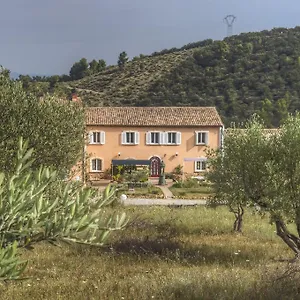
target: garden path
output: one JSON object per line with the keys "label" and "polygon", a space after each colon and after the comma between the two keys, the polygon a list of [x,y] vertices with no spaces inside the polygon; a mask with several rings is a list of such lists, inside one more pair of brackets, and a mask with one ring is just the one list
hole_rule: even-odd
{"label": "garden path", "polygon": [[170,190],[168,186],[168,185],[163,186],[159,185],[156,185],[157,187],[161,189],[164,195],[164,198],[169,199],[175,198],[174,197],[173,193]]}

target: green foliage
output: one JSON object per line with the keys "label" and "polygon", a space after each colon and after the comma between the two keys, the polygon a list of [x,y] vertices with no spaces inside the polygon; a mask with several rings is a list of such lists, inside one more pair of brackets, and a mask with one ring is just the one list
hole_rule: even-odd
{"label": "green foliage", "polygon": [[0,280],[15,280],[20,278],[24,271],[27,266],[28,261],[23,261],[19,260],[17,253],[17,243],[16,241],[4,248],[0,243]]}
{"label": "green foliage", "polygon": [[256,117],[245,125],[245,129],[227,129],[224,139],[224,146],[222,150],[212,150],[208,152],[210,171],[206,175],[207,179],[214,184],[216,201],[226,201],[230,206],[240,204],[244,206],[250,201],[259,201],[259,197],[262,195],[263,185],[266,184],[267,168],[268,166],[264,163],[270,158],[269,146],[270,139],[263,133],[263,126]]}
{"label": "green foliage", "polygon": [[106,67],[106,62],[102,59],[101,59],[98,61],[97,62],[94,58],[89,64],[88,76],[89,75],[90,75],[103,71]]}
{"label": "green foliage", "polygon": [[29,146],[35,149],[33,156],[35,160],[33,167],[37,169],[40,165],[53,166],[65,172],[69,170],[77,161],[83,148],[84,143],[85,117],[83,108],[77,104],[46,96],[41,100],[31,94],[26,93],[23,88],[21,83],[12,81],[4,75],[0,73],[0,117],[1,121],[0,136],[0,171],[11,172],[15,166],[15,159],[18,146],[18,141],[20,136],[29,141]]}
{"label": "green foliage", "polygon": [[113,180],[118,182],[122,182],[124,178],[123,179],[123,175],[125,171],[125,170],[124,166],[118,165],[119,166],[114,166],[113,169],[113,174],[112,178]]}
{"label": "green foliage", "polygon": [[[227,38],[222,41],[207,40],[189,44],[179,48],[165,49],[148,56],[140,55],[129,62],[126,52],[122,52],[119,57],[118,65],[106,67],[105,62],[92,60],[89,64],[85,59],[75,63],[72,67],[71,78],[65,75],[51,78],[43,77],[34,79],[24,75],[21,80],[26,90],[41,96],[48,92],[67,95],[70,90],[77,88],[80,95],[86,104],[94,106],[110,105],[121,106],[216,106],[226,126],[235,123],[245,122],[255,113],[259,115],[264,119],[266,126],[277,127],[287,118],[287,114],[300,109],[300,70],[299,66],[300,32],[300,26],[292,29],[276,28],[270,31],[246,33]],[[70,81],[72,79],[81,78],[80,80]]]}
{"label": "green foliage", "polygon": [[[50,241],[61,240],[85,244],[102,246],[112,230],[122,229],[126,224],[126,214],[106,216],[102,208],[112,203],[115,199],[115,189],[109,186],[105,190],[102,195],[97,191],[79,186],[76,182],[63,182],[57,178],[57,172],[42,166],[37,171],[32,171],[32,165],[34,161],[31,157],[33,150],[28,148],[28,143],[24,143],[20,138],[15,171],[11,174],[0,173],[0,239],[5,250],[1,250],[0,271],[8,278],[18,276],[18,267],[21,263],[15,260],[15,241],[20,246],[26,246],[43,240]],[[56,192],[52,191],[54,181],[56,185]],[[7,256],[11,256],[11,264],[7,260]],[[12,266],[7,272],[6,264]]]}
{"label": "green foliage", "polygon": [[70,71],[70,76],[72,80],[75,80],[80,79],[84,77],[88,74],[88,69],[89,65],[86,58],[81,58],[79,62],[75,62],[71,68]]}
{"label": "green foliage", "polygon": [[[300,70],[299,66],[300,32],[300,26],[293,29],[274,29],[270,31],[266,31],[242,34],[228,38],[223,41],[214,41],[210,40],[188,44],[179,49],[175,48],[154,53],[150,56],[143,57],[127,63],[125,68],[113,67],[93,76],[70,84],[70,86],[80,88],[80,94],[87,104],[95,106],[107,105],[130,106],[216,106],[227,126],[233,122],[237,123],[246,121],[255,113],[263,116],[267,125],[277,127],[286,116],[286,112],[293,112],[300,109]],[[287,103],[280,103],[281,99],[285,99]],[[265,104],[266,99],[271,102]]]}
{"label": "green foliage", "polygon": [[214,184],[214,190],[215,194],[214,198],[210,199],[210,205],[227,204],[231,212],[235,214],[236,219],[233,228],[237,231],[241,231],[244,211],[244,207],[250,204],[259,204],[265,196],[266,190],[269,184],[269,165],[265,163],[269,160],[271,154],[270,149],[272,148],[270,144],[271,140],[263,131],[263,126],[258,118],[256,117],[247,122],[243,130],[234,128],[227,130],[224,140],[224,146],[222,150],[212,150],[208,152],[210,171],[206,175],[208,180]]}
{"label": "green foliage", "polygon": [[128,182],[132,183],[141,182],[146,182],[148,181],[149,173],[149,169],[147,168],[140,170],[132,170],[131,172],[127,173],[124,174],[124,179]]}
{"label": "green foliage", "polygon": [[165,179],[173,179],[171,180],[175,181],[175,177],[173,172],[169,172],[165,173]]}
{"label": "green foliage", "polygon": [[183,181],[180,181],[173,184],[172,187],[177,188],[196,188],[200,186],[199,181],[197,179],[189,178]]}
{"label": "green foliage", "polygon": [[120,53],[118,59],[118,64],[119,68],[123,69],[126,63],[127,63],[129,59],[126,52],[124,51]]}
{"label": "green foliage", "polygon": [[[255,119],[248,123],[245,130],[233,130],[227,133],[225,137],[223,151],[215,153],[210,157],[210,161],[212,169],[207,176],[214,184],[216,194],[216,198],[225,200],[232,210],[235,205],[238,211],[234,213],[239,215],[239,209],[243,214],[243,208],[246,204],[257,206],[264,211],[268,211],[271,217],[271,221],[275,223],[278,236],[295,252],[297,258],[300,257],[300,152],[299,144],[300,142],[300,114],[297,112],[295,116],[289,116],[277,132],[271,135],[264,132],[262,124]],[[297,235],[290,232],[286,225],[286,222],[295,222],[297,229]]]}

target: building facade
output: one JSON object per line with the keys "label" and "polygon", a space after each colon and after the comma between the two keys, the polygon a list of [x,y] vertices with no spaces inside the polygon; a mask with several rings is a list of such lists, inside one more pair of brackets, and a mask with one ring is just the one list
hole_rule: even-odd
{"label": "building facade", "polygon": [[180,164],[184,173],[193,174],[202,174],[206,169],[206,158],[205,149],[210,148],[215,149],[221,146],[223,133],[223,124],[219,115],[214,107],[93,107],[87,109],[86,125],[89,137],[86,148],[87,158],[87,175],[101,178],[101,173],[112,168],[112,163],[119,160],[144,161],[149,161],[151,177],[159,177],[161,169],[161,163],[165,164],[165,172],[171,172]]}

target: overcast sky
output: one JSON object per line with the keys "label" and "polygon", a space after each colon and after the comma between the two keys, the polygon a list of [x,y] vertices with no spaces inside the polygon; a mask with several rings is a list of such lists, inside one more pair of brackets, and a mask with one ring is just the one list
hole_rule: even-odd
{"label": "overcast sky", "polygon": [[190,42],[194,42],[209,38],[216,39],[222,39],[226,34],[226,26],[223,22],[223,18],[229,14],[234,14],[237,18],[234,28],[234,33],[258,31],[275,27],[294,27],[300,24],[300,0],[149,0],[10,0],[1,2],[0,35],[1,39],[0,50],[0,64],[14,72],[25,74],[29,73],[50,75],[68,73],[73,63],[85,56],[88,60],[104,58],[108,64],[116,64],[118,55],[121,51],[126,51],[130,58],[141,53],[147,54],[167,48],[180,47]]}

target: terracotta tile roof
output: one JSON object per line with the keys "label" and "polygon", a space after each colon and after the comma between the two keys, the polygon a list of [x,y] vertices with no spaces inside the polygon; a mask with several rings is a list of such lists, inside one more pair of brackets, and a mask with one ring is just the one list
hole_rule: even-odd
{"label": "terracotta tile roof", "polygon": [[222,126],[223,124],[219,115],[215,107],[91,107],[86,109],[87,113],[86,121],[87,125],[97,125],[120,126],[199,126]]}

